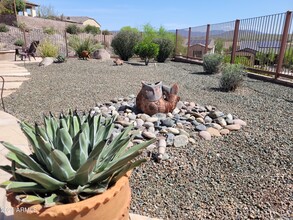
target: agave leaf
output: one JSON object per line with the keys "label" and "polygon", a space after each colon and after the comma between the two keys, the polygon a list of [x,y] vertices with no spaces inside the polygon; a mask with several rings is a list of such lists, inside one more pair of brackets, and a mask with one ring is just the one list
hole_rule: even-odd
{"label": "agave leaf", "polygon": [[19,158],[17,158],[16,154],[12,152],[8,152],[6,156],[7,159],[11,161],[15,161],[21,168],[28,168],[27,165],[20,161]]}
{"label": "agave leaf", "polygon": [[66,184],[65,182],[62,182],[44,173],[38,172],[32,170],[26,169],[19,169],[15,172],[23,176],[33,180],[44,187],[44,188],[48,190],[53,191],[58,189]]}
{"label": "agave leaf", "polygon": [[85,134],[86,138],[88,142],[89,145],[90,141],[89,143],[90,129],[89,124],[87,120],[87,118],[83,123],[81,127],[81,129]]}
{"label": "agave leaf", "polygon": [[45,140],[42,136],[38,135],[37,134],[36,138],[38,142],[40,150],[41,148],[42,150],[45,154],[45,155],[49,155],[50,152],[55,148],[53,144],[52,143],[52,142]]}
{"label": "agave leaf", "polygon": [[106,191],[108,187],[109,183],[111,179],[110,177],[101,182],[93,186],[90,186],[86,187],[81,191],[88,194],[100,194]]}
{"label": "agave leaf", "polygon": [[1,142],[5,148],[6,147],[9,150],[14,153],[21,162],[25,164],[31,169],[35,171],[41,172],[43,173],[47,173],[33,158],[27,155],[19,149],[12,145],[6,142]]}
{"label": "agave leaf", "polygon": [[79,116],[78,117],[76,110],[73,114],[73,115],[70,116],[70,122],[69,133],[70,133],[72,138],[76,136],[79,132],[80,131],[81,123]]}
{"label": "agave leaf", "polygon": [[91,174],[94,169],[98,159],[100,155],[100,153],[106,144],[106,143],[104,140],[103,142],[99,142],[101,143],[92,151],[88,157],[88,159],[77,171],[74,178],[70,183],[72,184],[79,185],[84,185],[89,181]]}
{"label": "agave leaf", "polygon": [[84,132],[80,132],[74,137],[73,144],[71,151],[71,155],[70,162],[74,170],[78,170],[79,169],[81,165],[85,163],[88,157],[88,145]]}
{"label": "agave leaf", "polygon": [[40,126],[36,123],[35,124],[35,133],[36,135],[40,135],[43,139],[47,141],[51,140],[52,142],[52,140],[46,133],[45,129]]}
{"label": "agave leaf", "polygon": [[44,202],[46,200],[38,196],[30,195],[17,195],[15,198],[20,202],[22,203],[34,205],[32,204],[40,204]]}
{"label": "agave leaf", "polygon": [[4,188],[8,191],[17,192],[47,192],[47,190],[40,185],[35,182],[28,182],[10,181],[6,181],[2,183],[1,182],[0,187]]}
{"label": "agave leaf", "polygon": [[91,148],[94,149],[94,148],[98,143],[96,142],[97,136],[97,131],[99,130],[101,119],[101,115],[95,115],[89,120],[90,132],[90,140]]}
{"label": "agave leaf", "polygon": [[47,197],[45,197],[44,201],[45,203],[44,202],[44,207],[47,208],[54,206],[60,201],[60,197],[56,194],[52,194],[51,196]]}
{"label": "agave leaf", "polygon": [[70,180],[74,177],[76,172],[73,169],[67,157],[62,151],[55,149],[49,155],[52,160],[52,175],[61,181],[66,181]]}
{"label": "agave leaf", "polygon": [[61,151],[67,155],[69,155],[72,147],[73,142],[71,136],[66,128],[58,128],[57,131],[56,140],[57,144],[56,142],[57,149],[61,150]]}
{"label": "agave leaf", "polygon": [[12,175],[12,170],[11,166],[7,165],[3,166],[0,166],[0,169]]}
{"label": "agave leaf", "polygon": [[44,113],[44,124],[46,133],[48,138],[47,140],[50,139],[52,141],[54,139],[53,134],[54,130],[53,132],[53,127],[51,123],[51,116],[46,116]]}

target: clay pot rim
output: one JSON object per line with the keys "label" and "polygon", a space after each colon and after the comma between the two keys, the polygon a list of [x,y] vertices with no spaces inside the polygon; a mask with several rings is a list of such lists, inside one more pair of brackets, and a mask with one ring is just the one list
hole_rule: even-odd
{"label": "clay pot rim", "polygon": [[78,213],[91,210],[99,207],[100,205],[105,204],[118,194],[129,182],[129,178],[131,174],[131,171],[128,171],[125,175],[118,180],[114,185],[107,189],[104,193],[96,195],[84,200],[74,203],[56,205],[48,208],[44,208],[43,205],[38,204],[34,205],[23,204],[16,200],[15,195],[17,193],[7,193],[7,199],[11,204],[12,207],[16,209],[25,210],[25,212],[29,214],[38,215],[41,217],[62,217],[70,215],[74,213]]}

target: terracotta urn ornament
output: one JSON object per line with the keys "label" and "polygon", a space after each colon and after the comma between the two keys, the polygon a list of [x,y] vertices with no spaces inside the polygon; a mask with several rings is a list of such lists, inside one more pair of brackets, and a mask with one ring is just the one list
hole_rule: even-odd
{"label": "terracotta urn ornament", "polygon": [[157,82],[153,84],[142,82],[142,87],[136,99],[136,105],[138,109],[145,113],[149,115],[152,115],[158,113],[166,113],[171,112],[175,109],[177,102],[181,99],[179,98],[181,97],[177,96],[178,90],[178,86],[179,85],[175,84],[171,87],[166,86],[161,83],[163,82]]}

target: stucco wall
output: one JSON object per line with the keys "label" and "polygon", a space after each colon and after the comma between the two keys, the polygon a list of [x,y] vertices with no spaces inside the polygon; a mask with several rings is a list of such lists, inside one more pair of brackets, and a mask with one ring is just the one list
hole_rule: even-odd
{"label": "stucco wall", "polygon": [[101,27],[96,21],[92,19],[90,19],[86,20],[84,23],[83,21],[83,25],[86,25],[84,26],[89,25],[95,26],[100,28]]}

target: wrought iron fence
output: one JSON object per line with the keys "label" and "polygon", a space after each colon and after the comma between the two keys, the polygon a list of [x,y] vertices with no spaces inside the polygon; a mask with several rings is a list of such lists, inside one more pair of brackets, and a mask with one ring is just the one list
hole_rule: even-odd
{"label": "wrought iron fence", "polygon": [[225,62],[242,64],[252,71],[276,76],[274,78],[282,77],[293,78],[293,36],[292,13],[289,11],[284,13],[245,19],[222,23],[201,26],[176,30],[176,56],[182,56],[188,59],[202,60],[204,54],[211,53],[219,53],[223,55]]}

